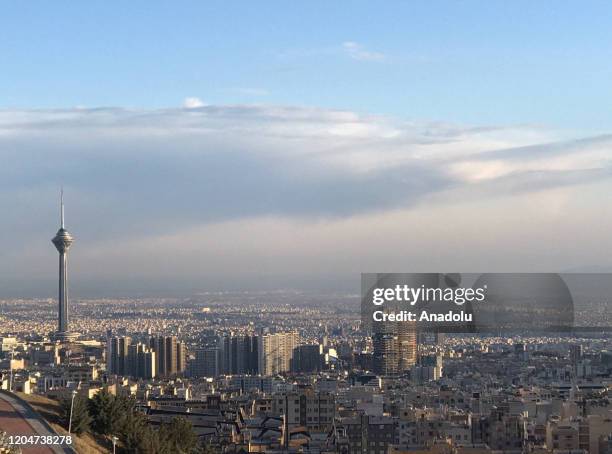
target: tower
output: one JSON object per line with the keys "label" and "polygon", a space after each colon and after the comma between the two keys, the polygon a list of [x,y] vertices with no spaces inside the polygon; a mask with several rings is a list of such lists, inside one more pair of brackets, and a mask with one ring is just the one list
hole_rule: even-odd
{"label": "tower", "polygon": [[67,272],[67,253],[74,240],[71,234],[65,229],[64,218],[63,189],[60,196],[60,228],[56,234],[52,241],[59,253],[59,282],[58,305],[58,329],[54,336],[55,339],[61,341],[69,341],[74,339],[78,334],[69,332],[68,319],[68,303]]}

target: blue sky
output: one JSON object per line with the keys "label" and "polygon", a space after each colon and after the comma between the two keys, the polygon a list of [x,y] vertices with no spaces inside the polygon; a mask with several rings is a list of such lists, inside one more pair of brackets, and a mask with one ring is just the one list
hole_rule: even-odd
{"label": "blue sky", "polygon": [[582,130],[606,130],[612,119],[612,5],[608,2],[459,1],[385,2],[341,2],[319,1],[297,2],[179,2],[56,2],[35,1],[5,3],[0,18],[0,108],[40,108],[113,106],[151,108],[179,106],[186,97],[196,97],[209,104],[261,104],[313,106],[422,119],[480,124],[542,124]]}

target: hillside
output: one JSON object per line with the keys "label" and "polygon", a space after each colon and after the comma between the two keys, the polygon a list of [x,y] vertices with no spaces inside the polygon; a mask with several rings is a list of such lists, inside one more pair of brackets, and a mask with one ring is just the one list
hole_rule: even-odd
{"label": "hillside", "polygon": [[[20,393],[15,393],[21,398],[28,402],[53,428],[59,435],[66,435],[69,433],[62,427],[60,418],[61,410],[59,402],[39,395],[31,395]],[[73,433],[74,449],[80,454],[110,454],[112,451],[112,444],[108,439],[101,437],[95,437],[90,434],[86,434],[81,436],[75,436]]]}

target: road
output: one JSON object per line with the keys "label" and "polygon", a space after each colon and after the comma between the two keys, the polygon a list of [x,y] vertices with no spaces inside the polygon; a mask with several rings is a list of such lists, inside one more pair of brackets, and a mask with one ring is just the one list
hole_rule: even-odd
{"label": "road", "polygon": [[[12,395],[4,392],[0,392],[0,429],[10,435],[39,435],[43,436],[56,434],[50,431],[43,422],[41,417]],[[23,454],[71,454],[75,452],[70,449],[55,445],[23,445],[19,447],[22,449]]]}

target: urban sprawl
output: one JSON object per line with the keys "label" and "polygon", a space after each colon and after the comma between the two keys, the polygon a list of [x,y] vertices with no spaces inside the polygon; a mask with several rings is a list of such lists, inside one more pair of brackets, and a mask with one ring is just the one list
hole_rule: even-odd
{"label": "urban sprawl", "polygon": [[[398,329],[365,330],[359,316],[360,295],[307,293],[294,291],[205,293],[186,298],[68,299],[66,257],[73,238],[62,225],[53,241],[60,255],[60,299],[0,299],[0,388],[24,398],[40,396],[60,402],[75,397],[91,400],[101,393],[128,397],[154,430],[180,417],[187,420],[199,443],[211,452],[236,453],[281,453],[296,452],[362,454],[409,453],[570,453],[612,454],[612,405],[608,396],[612,387],[612,346],[608,331],[506,335],[421,333],[409,323],[398,324]],[[611,325],[607,307],[596,306],[576,310],[582,326]]]}

